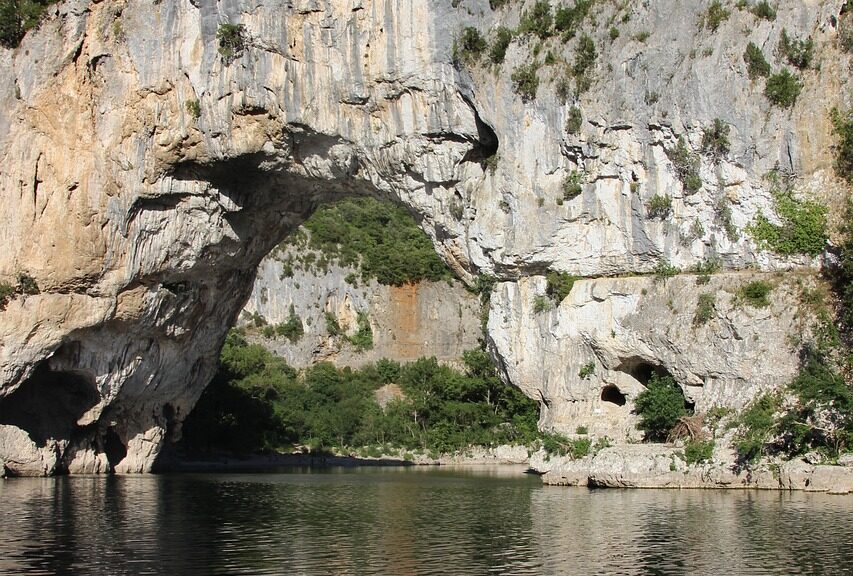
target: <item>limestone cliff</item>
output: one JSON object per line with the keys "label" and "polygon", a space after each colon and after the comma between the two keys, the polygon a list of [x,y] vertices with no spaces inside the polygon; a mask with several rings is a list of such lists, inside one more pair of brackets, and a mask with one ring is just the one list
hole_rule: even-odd
{"label": "limestone cliff", "polygon": [[[0,280],[20,289],[0,314],[0,457],[14,474],[149,471],[165,439],[174,436],[212,373],[224,335],[249,296],[259,261],[323,201],[349,195],[368,195],[401,201],[414,213],[442,256],[465,282],[482,273],[499,278],[487,330],[506,377],[544,404],[542,425],[565,428],[580,420],[595,425],[603,383],[630,398],[640,381],[627,366],[644,362],[678,375],[697,405],[743,404],[754,390],[785,383],[795,369],[786,338],[798,303],[792,289],[776,290],[770,312],[740,312],[722,295],[715,320],[692,336],[683,317],[696,295],[687,278],[652,287],[644,278],[583,280],[564,303],[543,315],[531,315],[531,299],[549,268],[589,278],[650,272],[663,259],[684,269],[713,255],[730,271],[748,267],[766,272],[815,265],[806,258],[781,259],[759,249],[743,228],[760,212],[773,215],[773,201],[764,174],[775,167],[798,174],[797,192],[835,204],[847,193],[832,173],[830,108],[850,106],[849,56],[837,50],[837,28],[843,0],[782,2],[772,22],[735,7],[715,31],[702,24],[705,2],[600,3],[584,28],[598,47],[589,90],[567,101],[557,81],[561,63],[574,60],[580,39],[539,41],[532,32],[512,39],[502,66],[455,63],[454,43],[466,25],[493,36],[498,25],[515,26],[526,3],[512,2],[494,12],[486,0],[220,0],[105,1],[67,0],[14,50],[0,50],[0,199]],[[818,68],[803,73],[803,91],[792,109],[772,106],[749,76],[742,54],[749,41],[761,47],[775,69],[784,63],[774,49],[783,31],[816,40]],[[684,186],[670,159],[680,140],[695,154],[715,118],[731,127],[729,151],[720,157],[699,156],[700,186]],[[513,73],[532,60],[542,63],[535,99],[513,90]],[[244,26],[230,53],[220,54],[217,32],[225,22]],[[667,218],[654,217],[647,208],[654,195],[671,198]],[[596,378],[582,380],[574,368],[593,361]],[[601,429],[624,430],[628,417],[610,419]],[[580,185],[580,193],[563,201],[568,178]],[[576,105],[582,113],[579,127],[565,129]]]}

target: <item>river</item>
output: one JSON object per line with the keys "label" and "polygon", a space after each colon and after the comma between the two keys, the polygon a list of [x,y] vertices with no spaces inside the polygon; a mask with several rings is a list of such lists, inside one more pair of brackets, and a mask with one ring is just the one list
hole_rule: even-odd
{"label": "river", "polygon": [[582,488],[549,487],[515,467],[461,469],[412,467],[390,468],[291,469],[275,473],[224,473],[30,479],[0,481],[0,574],[72,574],[76,575],[291,574],[317,575],[620,574],[756,575],[761,574],[853,574],[853,497],[817,494],[743,491],[593,490]]}

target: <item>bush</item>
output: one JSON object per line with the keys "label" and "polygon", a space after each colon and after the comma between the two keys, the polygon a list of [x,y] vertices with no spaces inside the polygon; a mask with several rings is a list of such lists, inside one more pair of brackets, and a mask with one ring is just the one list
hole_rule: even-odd
{"label": "bush", "polygon": [[14,286],[4,282],[0,282],[0,310],[4,310],[6,306],[13,296],[15,292]]}
{"label": "bush", "polygon": [[18,291],[25,295],[36,295],[40,293],[39,287],[35,279],[31,276],[25,273],[20,273],[18,276]]}
{"label": "bush", "polygon": [[704,325],[714,317],[715,307],[715,295],[712,293],[703,293],[699,296],[695,314],[693,320],[693,326],[699,326]]}
{"label": "bush", "polygon": [[358,328],[355,334],[347,340],[359,351],[363,351],[371,349],[373,346],[373,335],[369,317],[366,312],[359,311],[357,315],[357,324]]}
{"label": "bush", "polygon": [[747,465],[756,461],[763,455],[765,447],[773,432],[775,425],[775,414],[779,409],[781,401],[778,395],[770,394],[764,394],[754,400],[733,424],[738,430],[735,439],[735,445],[738,455],[738,460],[741,465]]}
{"label": "bush", "polygon": [[197,100],[186,101],[185,106],[187,111],[193,118],[197,120],[201,115],[201,111],[200,102]]}
{"label": "bush", "polygon": [[595,361],[590,361],[581,367],[578,375],[582,380],[586,380],[590,377],[595,374]]}
{"label": "bush", "polygon": [[553,304],[551,300],[548,296],[544,295],[536,295],[534,299],[534,305],[533,309],[536,314],[546,311],[552,308]]}
{"label": "bush", "polygon": [[838,138],[838,143],[834,146],[835,152],[835,162],[834,167],[837,175],[848,182],[849,184],[853,184],[853,109],[849,110],[845,113],[840,112],[836,107],[831,111],[831,119],[834,131]]}
{"label": "bush", "polygon": [[581,108],[574,105],[569,111],[565,126],[567,133],[574,135],[580,132],[583,120]]}
{"label": "bush", "polygon": [[666,280],[679,274],[681,271],[677,266],[672,265],[666,260],[662,258],[657,264],[653,271],[656,280]]}
{"label": "bush", "polygon": [[747,65],[748,75],[751,80],[755,80],[759,77],[767,77],[771,74],[771,69],[770,65],[765,58],[760,48],[751,41],[747,47],[743,57]]}
{"label": "bush", "polygon": [[334,313],[327,311],[324,314],[325,324],[327,333],[331,336],[339,336],[343,334],[343,331],[341,327],[337,318]]}
{"label": "bush", "polygon": [[17,47],[27,31],[37,27],[48,6],[54,3],[58,0],[0,0],[0,45],[9,48]]}
{"label": "bush", "polygon": [[667,156],[673,164],[676,174],[681,181],[686,192],[691,193],[697,192],[702,186],[702,181],[699,173],[700,165],[700,160],[698,156],[689,149],[684,138],[680,137],[678,143],[675,148],[667,151]]}
{"label": "bush", "polygon": [[782,71],[769,77],[766,84],[765,90],[765,94],[772,104],[779,106],[786,109],[792,107],[795,103],[802,89],[802,86],[798,78],[787,69],[783,69]]}
{"label": "bush", "polygon": [[765,19],[769,21],[774,21],[776,18],[776,10],[766,0],[762,0],[753,7],[751,11],[756,17]]}
{"label": "bush", "polygon": [[513,38],[513,34],[511,30],[503,26],[499,26],[496,30],[496,33],[494,41],[490,49],[489,56],[490,60],[495,64],[499,64],[503,63],[508,48]]}
{"label": "bush", "polygon": [[635,411],[641,417],[640,429],[645,430],[647,438],[653,441],[663,441],[681,417],[688,415],[685,405],[685,400],[682,390],[671,376],[660,376],[656,373],[653,373],[646,390],[642,391],[635,400]]}
{"label": "bush", "polygon": [[706,153],[718,157],[725,156],[730,150],[730,143],[729,138],[730,130],[730,126],[717,117],[712,126],[704,129],[702,143],[702,150]]}
{"label": "bush", "polygon": [[707,284],[710,280],[710,276],[717,273],[720,269],[720,260],[714,257],[711,257],[700,263],[697,263],[693,270],[697,277],[696,283],[699,285]]}
{"label": "bush", "polygon": [[572,171],[565,179],[563,183],[563,200],[566,201],[573,199],[582,194],[583,190],[582,184],[583,182],[583,174],[578,171]]}
{"label": "bush", "polygon": [[578,42],[575,54],[575,60],[572,71],[575,77],[585,76],[594,65],[597,57],[597,52],[594,40],[588,34],[583,34]]}
{"label": "bush", "polygon": [[738,295],[740,299],[744,300],[751,306],[757,308],[764,308],[770,306],[769,294],[773,291],[773,286],[767,282],[758,280],[751,282],[740,287],[738,291]]}
{"label": "bush", "polygon": [[672,210],[672,198],[668,195],[655,194],[649,201],[647,208],[647,213],[650,218],[656,218],[663,219],[669,216]]}
{"label": "bush", "polygon": [[291,304],[289,311],[289,317],[287,321],[278,325],[275,330],[276,334],[286,338],[292,343],[298,342],[304,334],[304,328],[300,317],[295,312],[294,306]]}
{"label": "bush", "polygon": [[573,459],[577,459],[582,458],[590,454],[592,446],[592,442],[590,438],[570,439],[558,433],[548,433],[542,435],[541,441],[543,448],[548,455],[570,456]]}
{"label": "bush", "polygon": [[522,15],[519,30],[522,33],[533,33],[541,39],[545,39],[551,35],[553,21],[550,3],[546,0],[537,0],[531,11],[525,11]]}
{"label": "bush", "polygon": [[712,439],[703,441],[697,440],[691,440],[685,443],[684,450],[684,458],[687,464],[694,464],[708,462],[713,459],[713,453],[715,446],[715,441]]}
{"label": "bush", "polygon": [[242,51],[245,47],[245,26],[241,24],[235,24],[225,23],[219,25],[216,35],[219,46],[218,51],[225,61],[229,63],[235,59]]}
{"label": "bush", "polygon": [[714,32],[718,29],[722,22],[728,19],[730,15],[730,12],[724,8],[719,0],[714,0],[710,5],[704,17],[704,25]]}
{"label": "bush", "polygon": [[561,302],[568,296],[572,289],[573,285],[577,278],[567,273],[551,271],[546,276],[547,283],[546,292],[551,299],[557,304]]}
{"label": "bush", "polygon": [[776,213],[781,221],[780,225],[773,224],[761,213],[747,229],[759,247],[784,255],[794,255],[801,254],[816,256],[825,250],[827,239],[827,208],[818,202],[807,200],[800,201],[794,198],[789,190],[777,190],[773,192]]}
{"label": "bush", "polygon": [[486,41],[477,29],[469,26],[464,28],[459,43],[454,45],[454,60],[472,63],[478,60],[487,47]]}
{"label": "bush", "polygon": [[787,31],[783,28],[779,43],[779,52],[784,55],[789,63],[799,69],[804,70],[811,66],[814,56],[814,42],[810,36],[807,40],[792,39],[788,36]]}
{"label": "bush", "polygon": [[515,92],[521,96],[523,100],[527,101],[535,99],[538,88],[539,80],[537,74],[538,68],[535,62],[531,62],[521,66],[514,71],[511,76]]}
{"label": "bush", "polygon": [[589,13],[595,0],[576,0],[575,5],[571,8],[562,6],[557,8],[554,19],[554,25],[556,30],[561,33],[563,41],[567,41],[574,37],[577,31]]}

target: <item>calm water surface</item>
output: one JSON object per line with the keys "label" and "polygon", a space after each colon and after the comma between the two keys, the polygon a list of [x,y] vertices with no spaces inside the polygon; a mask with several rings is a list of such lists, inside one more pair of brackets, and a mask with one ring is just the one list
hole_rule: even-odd
{"label": "calm water surface", "polygon": [[630,574],[752,575],[757,574],[853,574],[853,497],[762,492],[599,490],[542,486],[538,478],[524,475],[516,468],[468,470],[409,468],[367,469],[295,470],[272,474],[218,474],[6,480],[0,483],[0,574],[77,574],[81,575],[160,574],[303,574],[307,575]]}

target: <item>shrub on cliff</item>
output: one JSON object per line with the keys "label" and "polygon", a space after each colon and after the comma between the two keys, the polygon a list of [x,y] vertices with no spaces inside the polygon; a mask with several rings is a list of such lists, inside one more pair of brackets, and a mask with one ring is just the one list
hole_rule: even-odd
{"label": "shrub on cliff", "polygon": [[767,77],[771,74],[771,69],[770,65],[765,58],[761,49],[751,41],[747,47],[743,57],[747,65],[748,74],[750,79],[754,80],[760,77]]}
{"label": "shrub on cliff", "polygon": [[224,23],[219,25],[216,35],[219,46],[218,51],[225,61],[229,63],[240,54],[245,47],[245,26],[241,24]]}
{"label": "shrub on cliff", "polygon": [[648,383],[647,388],[638,395],[635,401],[635,411],[641,417],[640,429],[645,430],[648,439],[654,441],[663,441],[681,417],[688,415],[685,405],[685,398],[681,389],[671,376],[663,376],[653,373]]}
{"label": "shrub on cliff", "polygon": [[0,45],[11,49],[18,46],[21,40],[28,30],[37,27],[47,7],[58,0],[0,0]]}
{"label": "shrub on cliff", "polygon": [[802,89],[802,85],[799,79],[787,69],[783,69],[782,71],[769,77],[765,87],[765,94],[768,99],[773,104],[783,108],[789,108],[794,105]]}

